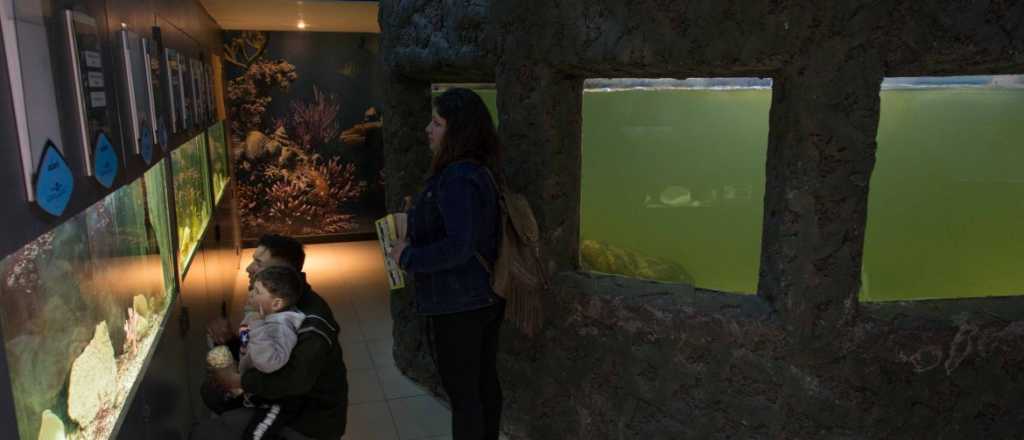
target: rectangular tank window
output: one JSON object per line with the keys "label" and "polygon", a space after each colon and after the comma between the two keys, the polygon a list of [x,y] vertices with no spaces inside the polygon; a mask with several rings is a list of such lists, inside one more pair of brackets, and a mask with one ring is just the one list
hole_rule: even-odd
{"label": "rectangular tank window", "polygon": [[103,439],[116,437],[115,427],[158,337],[173,296],[173,267],[169,280],[162,259],[174,257],[159,229],[167,214],[166,200],[159,197],[165,186],[147,176],[125,186],[0,261],[0,317],[20,439],[53,438],[80,438]]}
{"label": "rectangular tank window", "polygon": [[208,128],[207,133],[208,143],[212,165],[214,204],[216,205],[221,199],[229,181],[228,158],[228,154],[225,133],[224,121],[220,121]]}
{"label": "rectangular tank window", "polygon": [[583,100],[582,179],[580,249],[581,267],[586,270],[668,282],[686,283],[702,288],[739,293],[756,293],[760,256],[765,167],[771,99],[771,80],[767,78],[693,78],[685,80],[663,79],[593,79],[586,81]]}
{"label": "rectangular tank window", "polygon": [[174,269],[174,257],[176,253],[173,246],[167,189],[167,177],[166,158],[148,170],[144,176],[149,221],[152,225],[155,233],[161,259],[161,265],[163,269],[164,285],[169,296],[177,293],[177,286]]}
{"label": "rectangular tank window", "polygon": [[183,279],[200,241],[210,220],[212,208],[210,182],[210,172],[205,138],[205,134],[200,134],[171,153],[174,183],[175,207],[179,247],[179,265],[181,276]]}
{"label": "rectangular tank window", "polygon": [[886,78],[882,85],[876,164],[871,178],[860,299],[870,301],[980,297],[1024,294],[1024,122],[1024,75],[1007,76],[975,76]]}

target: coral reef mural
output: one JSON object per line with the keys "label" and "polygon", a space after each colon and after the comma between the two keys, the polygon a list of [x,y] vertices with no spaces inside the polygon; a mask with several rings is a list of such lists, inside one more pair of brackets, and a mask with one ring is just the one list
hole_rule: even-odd
{"label": "coral reef mural", "polygon": [[300,237],[362,233],[371,233],[373,220],[384,214],[381,130],[383,119],[378,109],[383,99],[383,84],[377,58],[378,37],[372,34],[243,31],[226,33],[225,54],[228,77],[227,98],[231,115],[230,131],[237,178],[237,189],[244,238],[254,238],[265,233],[281,233]]}

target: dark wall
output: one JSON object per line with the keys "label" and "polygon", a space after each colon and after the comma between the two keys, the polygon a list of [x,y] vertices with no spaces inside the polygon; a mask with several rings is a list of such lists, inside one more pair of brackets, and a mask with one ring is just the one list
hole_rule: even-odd
{"label": "dark wall", "polygon": [[[1009,438],[1015,436],[1024,387],[1021,329],[1024,325],[1024,300],[1016,298],[860,305],[858,296],[868,194],[876,144],[880,84],[884,76],[1024,73],[1024,2],[969,3],[941,0],[909,3],[844,1],[812,6],[799,2],[716,0],[678,2],[609,0],[492,2],[486,1],[384,0],[380,6],[389,124],[384,126],[388,209],[400,210],[403,197],[415,189],[429,160],[421,127],[429,119],[431,82],[494,82],[497,87],[500,128],[509,186],[526,194],[537,216],[546,263],[557,276],[545,299],[545,330],[531,340],[506,325],[499,362],[505,393],[504,432],[511,439],[612,438],[649,439],[710,438]],[[588,274],[578,271],[582,81],[589,78],[773,77],[760,274],[757,297],[736,296],[675,285]],[[409,289],[392,296],[396,364],[405,374],[436,390],[438,385],[413,307],[413,292]]]}
{"label": "dark wall", "polygon": [[[382,177],[383,157],[381,138],[383,81],[378,58],[378,36],[374,34],[319,33],[309,32],[268,32],[252,33],[230,32],[225,37],[228,94],[235,97],[228,103],[232,121],[231,135],[237,148],[234,157],[238,177],[241,217],[244,238],[254,239],[265,233],[279,233],[305,238],[373,233],[373,221],[384,214]],[[258,76],[273,71],[275,80],[267,82],[258,80]]]}
{"label": "dark wall", "polygon": [[[125,93],[116,71],[117,64],[114,57],[114,36],[123,22],[134,32],[143,37],[153,38],[152,26],[159,26],[162,33],[169,34],[167,44],[189,55],[215,53],[220,50],[221,30],[198,1],[112,0],[39,0],[52,5],[53,12],[69,8],[84,12],[97,19],[106,36],[103,46],[105,66],[105,81],[111,93],[108,100],[114,120],[127,120],[125,109],[119,108],[118,95]],[[85,174],[78,148],[65,148],[70,166],[76,177],[72,199],[63,215],[56,218],[29,204],[26,199],[20,163],[10,90],[6,87],[0,87],[0,123],[8,129],[0,130],[0,142],[10,147],[0,152],[4,167],[0,175],[0,193],[10,206],[0,224],[7,233],[0,235],[0,255],[7,255],[31,240],[65,221],[119,187],[136,179],[148,168],[139,156],[130,152],[130,148],[122,141],[120,133],[113,133],[111,139],[117,149],[128,152],[120,157],[122,166],[112,188],[106,189]],[[172,137],[170,145],[176,147],[199,132],[195,131]],[[65,57],[61,47],[51,50],[56,64],[63,62]],[[0,74],[7,79],[6,63]],[[157,149],[161,157],[167,152]],[[157,162],[160,157],[155,157],[153,163]],[[1,84],[10,84],[8,79]]]}
{"label": "dark wall", "polygon": [[[147,368],[122,416],[119,439],[185,439],[198,416],[206,416],[195,397],[198,382],[205,374],[205,327],[207,319],[221,315],[230,297],[238,267],[238,231],[237,210],[232,183],[216,208],[191,268],[180,284],[181,290],[168,312],[167,321]],[[189,56],[208,58],[208,54],[220,52],[222,38],[220,29],[198,1],[150,0],[109,0],[67,1],[52,1],[54,11],[71,8],[86,12],[99,21],[104,31],[105,80],[111,93],[108,100],[116,119],[127,120],[128,116],[120,105],[118,94],[124,93],[114,57],[114,35],[123,23],[137,35],[157,40]],[[75,189],[71,202],[63,215],[55,218],[28,204],[24,194],[10,87],[0,86],[0,145],[0,163],[4,163],[0,178],[0,193],[8,203],[0,224],[5,232],[0,235],[0,255],[7,255],[75,215],[118,188],[140,177],[149,167],[122,142],[119,133],[111,139],[123,150],[119,174],[112,189],[104,189],[90,177],[86,177],[75,153],[69,154],[70,165],[76,176]],[[16,439],[17,432],[9,381],[0,380],[0,436]],[[153,164],[157,163],[174,149],[203,131],[205,122],[172,136],[164,148],[155,149]],[[10,85],[5,55],[0,52],[0,85]],[[0,356],[0,377],[8,378],[5,356]]]}
{"label": "dark wall", "polygon": [[[16,420],[13,394],[10,380],[0,380],[0,417],[10,420]],[[7,106],[0,106],[0,133],[12,133],[16,130],[14,119]],[[17,163],[18,159],[16,148],[1,148],[0,153],[0,161],[7,163]],[[7,438],[16,438],[18,434],[16,423],[4,423],[0,429],[0,437]],[[10,377],[6,360],[6,356],[0,356],[0,377],[6,378]],[[0,87],[0,103],[11,103],[11,97],[9,88]],[[0,84],[9,84],[9,77],[6,69],[0,69]],[[8,186],[13,186],[18,189],[22,188],[21,183],[16,181],[12,182],[13,178],[1,177]],[[0,65],[6,66],[7,60],[4,52],[0,50]],[[3,142],[9,143],[8,135],[0,135],[4,137]],[[0,32],[0,44],[3,44],[3,36]],[[0,334],[1,341],[4,335]]]}

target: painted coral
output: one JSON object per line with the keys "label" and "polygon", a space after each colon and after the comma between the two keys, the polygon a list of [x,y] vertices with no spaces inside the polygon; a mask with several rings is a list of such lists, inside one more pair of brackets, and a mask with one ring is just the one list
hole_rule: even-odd
{"label": "painted coral", "polygon": [[238,197],[244,227],[254,231],[301,234],[336,233],[349,231],[356,226],[353,215],[346,213],[346,206],[359,199],[366,190],[367,183],[357,179],[355,165],[345,164],[337,157],[327,160],[296,147],[279,131],[275,139],[255,134],[247,137],[250,142],[242,153],[248,156],[241,161],[238,171],[239,184]]}
{"label": "painted coral", "polygon": [[294,134],[299,145],[306,149],[327,144],[337,136],[340,130],[337,118],[340,107],[333,94],[323,93],[314,85],[314,97],[312,102],[299,101],[291,104],[291,115],[289,119],[290,129]]}

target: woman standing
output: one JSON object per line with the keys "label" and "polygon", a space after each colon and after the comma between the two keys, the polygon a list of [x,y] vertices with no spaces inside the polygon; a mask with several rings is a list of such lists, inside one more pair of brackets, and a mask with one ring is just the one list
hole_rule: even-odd
{"label": "woman standing", "polygon": [[500,326],[505,312],[505,302],[492,291],[489,270],[496,258],[499,235],[497,192],[492,172],[499,170],[500,148],[491,116],[481,98],[471,90],[454,87],[436,97],[431,121],[426,128],[433,157],[430,176],[408,212],[408,241],[397,244],[392,251],[400,266],[414,276],[416,308],[419,314],[430,320],[434,354],[442,384],[451,401],[453,439],[458,440],[498,440],[502,399],[496,364]]}

